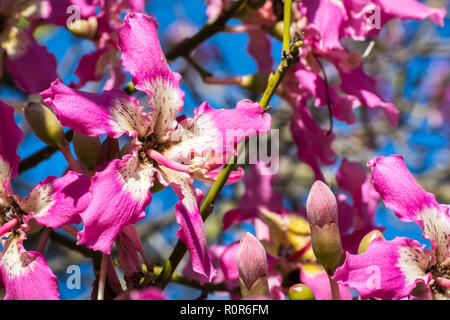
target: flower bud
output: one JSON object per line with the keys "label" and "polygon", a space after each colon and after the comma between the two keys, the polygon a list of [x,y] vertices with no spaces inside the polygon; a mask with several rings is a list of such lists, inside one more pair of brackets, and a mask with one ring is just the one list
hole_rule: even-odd
{"label": "flower bud", "polygon": [[326,184],[320,181],[316,181],[311,188],[307,201],[307,215],[311,229],[312,247],[317,260],[325,269],[329,274],[333,274],[338,265],[342,251],[341,239],[338,224],[338,212],[336,198]]}
{"label": "flower bud", "polygon": [[100,151],[101,145],[99,137],[94,137],[86,136],[78,132],[74,132],[73,141],[74,150],[78,160],[82,162],[85,167],[90,170],[94,169],[98,162]]}
{"label": "flower bud", "polygon": [[259,93],[263,93],[267,85],[270,74],[268,73],[263,72],[259,72],[257,73],[252,75],[248,75],[240,77],[239,81],[241,86],[246,88],[254,92]]}
{"label": "flower bud", "polygon": [[97,18],[95,17],[91,17],[87,20],[82,20],[84,19],[77,20],[68,25],[68,30],[75,36],[79,38],[92,40],[96,38],[98,29],[98,25]]}
{"label": "flower bud", "polygon": [[241,289],[242,298],[246,298],[252,296],[269,296],[269,288],[267,276],[267,258],[265,250],[262,244],[250,233],[246,233],[241,240],[239,246],[237,254],[237,263]]}
{"label": "flower bud", "polygon": [[375,239],[380,238],[384,238],[383,234],[378,230],[373,230],[364,236],[360,243],[358,250],[358,254],[362,254],[366,251],[368,247]]}
{"label": "flower bud", "polygon": [[282,20],[274,24],[270,30],[269,31],[270,35],[271,35],[275,38],[281,41],[283,40],[284,25],[284,21]]}
{"label": "flower bud", "polygon": [[57,147],[61,149],[66,146],[67,142],[66,142],[64,133],[63,128],[53,112],[46,106],[40,103],[36,102],[27,102],[24,109],[25,116],[28,123],[35,134],[39,139],[50,146]]}
{"label": "flower bud", "polygon": [[327,224],[332,222],[337,223],[338,219],[338,209],[336,199],[334,195],[327,185],[321,181],[316,181],[311,188],[307,201],[306,208],[307,206],[307,215],[309,223],[321,227]]}
{"label": "flower bud", "polygon": [[303,284],[295,284],[289,288],[289,293],[288,293],[290,301],[291,300],[315,300],[315,296],[312,290],[307,286]]}

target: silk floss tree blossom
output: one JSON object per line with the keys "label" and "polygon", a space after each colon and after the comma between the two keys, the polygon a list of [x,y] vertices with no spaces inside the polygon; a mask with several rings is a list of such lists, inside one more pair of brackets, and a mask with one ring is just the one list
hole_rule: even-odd
{"label": "silk floss tree blossom", "polygon": [[[127,153],[120,159],[113,160],[93,176],[91,189],[92,200],[88,208],[81,214],[85,227],[79,234],[78,243],[85,244],[92,249],[110,253],[113,242],[122,229],[129,224],[133,224],[145,216],[145,209],[151,200],[150,190],[156,178],[163,185],[171,185],[181,201],[175,207],[177,221],[181,226],[178,235],[190,251],[194,271],[202,276],[203,281],[210,281],[215,273],[208,255],[204,227],[198,204],[202,198],[201,192],[192,186],[193,178],[213,183],[217,174],[214,170],[222,165],[226,156],[235,152],[235,143],[239,143],[250,135],[267,133],[270,129],[270,116],[263,113],[259,104],[246,100],[240,101],[233,110],[213,109],[205,102],[195,112],[194,118],[176,117],[183,107],[184,94],[179,85],[182,76],[171,71],[162,52],[157,35],[157,23],[154,17],[136,13],[128,14],[118,32],[118,43],[122,53],[121,58],[125,70],[131,73],[135,87],[147,93],[150,98],[151,111],[146,113],[136,99],[119,90],[106,91],[102,93],[89,93],[71,89],[58,80],[53,83],[51,88],[41,93],[45,103],[52,107],[62,124],[87,136],[99,136],[105,134],[112,138],[118,138],[125,133],[133,139]],[[241,177],[242,171],[237,171],[230,177],[229,183]],[[234,132],[231,143],[227,136],[228,132]]]}
{"label": "silk floss tree blossom", "polygon": [[79,213],[85,209],[90,200],[89,187],[90,182],[88,178],[71,171],[61,178],[49,177],[34,187],[25,199],[13,193],[10,181],[18,174],[19,158],[16,153],[17,148],[23,137],[22,131],[15,124],[13,108],[0,101],[0,117],[2,121],[0,128],[0,231],[3,250],[0,256],[0,270],[2,283],[6,290],[5,299],[59,299],[57,279],[47,264],[44,257],[40,252],[28,251],[24,248],[23,241],[27,238],[27,234],[36,232],[41,226],[45,226],[56,229],[69,224],[81,222]]}
{"label": "silk floss tree blossom", "polygon": [[430,240],[432,250],[427,250],[417,241],[403,237],[397,237],[390,241],[384,240],[381,236],[374,239],[363,254],[357,255],[348,254],[344,263],[334,274],[334,278],[337,282],[356,289],[363,299],[371,298],[386,299],[403,299],[412,296],[419,296],[423,298],[441,299],[450,300],[450,215],[449,206],[437,203],[434,196],[422,189],[408,170],[401,155],[392,155],[388,157],[379,157],[369,162],[368,166],[372,168],[372,180],[375,188],[380,194],[386,206],[391,209],[404,222],[414,222],[422,228],[424,238]]}

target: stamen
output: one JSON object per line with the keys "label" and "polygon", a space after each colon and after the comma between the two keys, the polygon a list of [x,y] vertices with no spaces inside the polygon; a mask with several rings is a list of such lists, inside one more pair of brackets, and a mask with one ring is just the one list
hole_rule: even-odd
{"label": "stamen", "polygon": [[18,222],[17,218],[14,218],[0,227],[0,237],[7,233],[12,229],[18,224]]}
{"label": "stamen", "polygon": [[166,157],[160,153],[152,149],[148,149],[147,151],[146,149],[146,155],[150,158],[156,161],[166,167],[174,170],[187,173],[191,173],[191,169],[190,166],[181,164],[171,160]]}

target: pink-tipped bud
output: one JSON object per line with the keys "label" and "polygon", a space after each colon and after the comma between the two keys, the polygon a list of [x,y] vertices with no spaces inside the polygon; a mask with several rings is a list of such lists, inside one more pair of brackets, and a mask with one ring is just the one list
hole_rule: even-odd
{"label": "pink-tipped bud", "polygon": [[338,212],[336,198],[326,184],[320,181],[316,181],[311,188],[307,201],[307,215],[311,230],[312,246],[314,254],[318,261],[330,275],[333,274],[340,261],[342,251],[342,247],[338,224]]}
{"label": "pink-tipped bud", "polygon": [[250,233],[246,233],[241,240],[239,246],[237,254],[237,262],[239,277],[241,284],[241,289],[242,297],[246,298],[250,296],[269,296],[269,289],[267,277],[267,259],[266,252],[262,244]]}
{"label": "pink-tipped bud", "polygon": [[327,185],[321,181],[316,181],[311,188],[307,201],[306,207],[307,211],[307,215],[309,223],[321,227],[328,223],[334,222],[337,223],[338,219],[338,209],[335,195],[333,193]]}

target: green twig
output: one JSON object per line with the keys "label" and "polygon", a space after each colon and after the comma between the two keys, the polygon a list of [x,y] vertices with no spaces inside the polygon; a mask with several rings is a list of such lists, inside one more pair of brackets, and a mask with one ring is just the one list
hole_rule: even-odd
{"label": "green twig", "polygon": [[290,32],[292,4],[292,0],[285,0],[284,7],[284,18],[283,39],[283,50],[287,52],[290,48]]}

